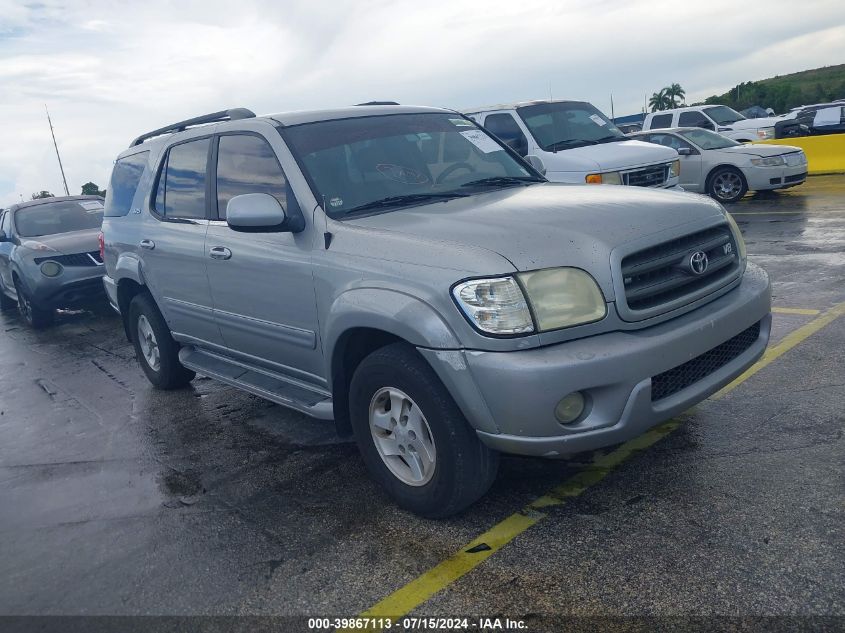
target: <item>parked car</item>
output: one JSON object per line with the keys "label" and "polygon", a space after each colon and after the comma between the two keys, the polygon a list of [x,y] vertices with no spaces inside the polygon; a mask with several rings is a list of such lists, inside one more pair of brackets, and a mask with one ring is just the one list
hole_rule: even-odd
{"label": "parked car", "polygon": [[532,101],[467,110],[466,114],[504,142],[541,171],[550,181],[580,184],[616,184],[668,188],[677,187],[678,156],[673,152],[630,139],[601,112],[589,103],[576,101]]}
{"label": "parked car", "polygon": [[684,410],[726,385],[762,355],[770,333],[770,284],[764,271],[747,260],[741,232],[721,205],[698,196],[632,187],[576,187],[549,183],[503,143],[461,115],[448,110],[401,106],[355,106],[338,110],[298,112],[259,117],[244,109],[221,112],[174,124],[139,137],[117,158],[108,190],[104,223],[105,286],[149,380],[163,390],[183,386],[199,373],[318,418],[334,419],[340,434],[353,432],[368,469],[402,507],[431,518],[455,514],[483,495],[495,477],[499,452],[555,457],[621,442]]}
{"label": "parked car", "polygon": [[42,328],[52,323],[56,308],[81,306],[103,296],[102,269],[98,238],[103,216],[103,198],[98,196],[72,196],[41,199],[13,205],[0,215],[0,308],[7,310],[17,307],[25,321],[34,328]]}
{"label": "parked car", "polygon": [[723,136],[744,143],[755,141],[775,138],[775,124],[780,120],[776,117],[769,117],[748,119],[728,106],[720,105],[706,105],[677,108],[669,111],[660,111],[647,114],[643,126],[643,131],[681,127],[697,127],[717,132]]}
{"label": "parked car", "polygon": [[801,148],[783,145],[757,144],[742,144],[710,131],[697,128],[675,128],[654,132],[642,132],[633,136],[643,140],[673,148],[681,157],[680,183],[684,190],[705,193],[724,203],[736,202],[744,196],[748,190],[756,191],[788,188],[802,184],[807,178],[807,157]]}
{"label": "parked car", "polygon": [[845,132],[845,102],[839,101],[829,103],[804,106],[797,108],[782,116],[776,126],[776,134],[778,138],[783,137],[809,135],[836,134]]}

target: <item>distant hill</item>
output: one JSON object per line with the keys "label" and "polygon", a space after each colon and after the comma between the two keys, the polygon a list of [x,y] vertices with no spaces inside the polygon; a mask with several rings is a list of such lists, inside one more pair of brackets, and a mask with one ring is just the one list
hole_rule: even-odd
{"label": "distant hill", "polygon": [[739,111],[754,105],[772,109],[777,113],[784,113],[793,107],[845,98],[845,64],[834,65],[761,80],[742,83],[724,94],[711,96],[704,101],[708,104],[725,104]]}

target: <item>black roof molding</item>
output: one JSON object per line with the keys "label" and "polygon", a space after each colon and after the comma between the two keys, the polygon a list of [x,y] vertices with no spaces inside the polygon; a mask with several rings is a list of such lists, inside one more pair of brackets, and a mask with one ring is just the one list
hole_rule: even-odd
{"label": "black roof molding", "polygon": [[256,117],[255,113],[245,108],[236,108],[208,114],[178,122],[152,131],[141,135],[132,141],[130,148],[141,144],[145,141],[161,135],[180,132],[190,127],[205,124],[245,119]]}
{"label": "black roof molding", "polygon": [[356,104],[354,105],[359,106],[368,106],[397,105],[401,105],[397,102],[393,101],[370,101],[362,103]]}

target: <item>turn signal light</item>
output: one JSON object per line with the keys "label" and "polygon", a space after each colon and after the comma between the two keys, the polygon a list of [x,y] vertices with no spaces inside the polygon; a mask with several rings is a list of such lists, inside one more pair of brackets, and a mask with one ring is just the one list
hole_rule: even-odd
{"label": "turn signal light", "polygon": [[602,184],[602,174],[588,174],[585,179],[587,184]]}
{"label": "turn signal light", "polygon": [[100,257],[101,261],[104,261],[104,251],[105,247],[104,242],[104,235],[101,230],[98,235],[98,240]]}

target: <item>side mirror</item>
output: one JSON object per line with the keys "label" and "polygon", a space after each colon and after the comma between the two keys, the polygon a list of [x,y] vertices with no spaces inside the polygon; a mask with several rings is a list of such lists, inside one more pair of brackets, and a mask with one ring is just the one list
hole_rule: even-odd
{"label": "side mirror", "polygon": [[528,163],[541,174],[544,175],[546,174],[546,169],[544,164],[542,160],[538,156],[534,155],[527,155],[525,158]]}
{"label": "side mirror", "polygon": [[242,232],[294,232],[294,227],[290,226],[290,219],[277,199],[266,193],[254,193],[234,196],[228,202],[226,212],[226,220],[228,225],[232,230]]}
{"label": "side mirror", "polygon": [[687,147],[681,147],[676,150],[679,155],[682,156],[687,156],[692,155],[692,151],[691,148]]}

